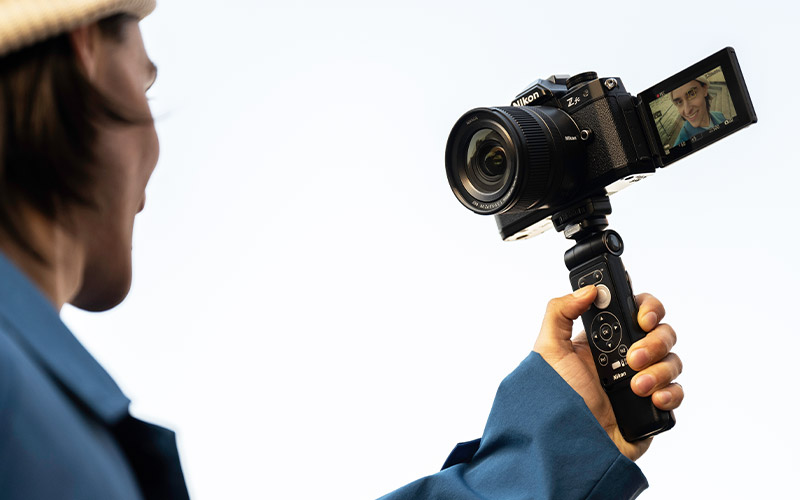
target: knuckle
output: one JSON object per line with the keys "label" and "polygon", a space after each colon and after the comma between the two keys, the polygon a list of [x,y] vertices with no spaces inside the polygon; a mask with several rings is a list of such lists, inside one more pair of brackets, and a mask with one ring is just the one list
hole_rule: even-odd
{"label": "knuckle", "polygon": [[636,304],[640,307],[646,307],[647,309],[655,311],[658,314],[663,317],[665,313],[665,309],[661,301],[651,294],[645,292],[635,296]]}
{"label": "knuckle", "polygon": [[671,407],[674,408],[678,407],[682,402],[684,398],[684,393],[682,387],[678,383],[673,383],[667,388],[672,395]]}
{"label": "knuckle", "polygon": [[683,369],[682,362],[678,356],[671,353],[664,359],[662,371],[664,382],[670,383],[681,374]]}
{"label": "knuckle", "polygon": [[640,307],[647,302],[650,298],[654,298],[651,294],[644,292],[646,293],[641,293],[636,295],[635,298],[636,305]]}
{"label": "knuckle", "polygon": [[676,377],[682,373],[683,371],[683,363],[679,356],[673,353],[670,355],[673,356],[673,357],[676,367],[677,372]]}
{"label": "knuckle", "polygon": [[653,371],[657,374],[657,379],[658,383],[656,388],[663,388],[669,385],[672,380],[672,376],[671,369],[667,368],[661,368]]}
{"label": "knuckle", "polygon": [[664,323],[662,325],[664,328],[665,333],[669,338],[670,341],[673,346],[677,343],[677,335],[674,329],[671,325]]}
{"label": "knuckle", "polygon": [[657,328],[654,333],[656,333],[655,340],[659,347],[662,357],[671,351],[677,340],[676,334],[673,328],[667,324],[660,324]]}
{"label": "knuckle", "polygon": [[660,335],[653,339],[653,349],[657,355],[657,359],[661,359],[665,357],[669,353],[670,349],[669,340]]}

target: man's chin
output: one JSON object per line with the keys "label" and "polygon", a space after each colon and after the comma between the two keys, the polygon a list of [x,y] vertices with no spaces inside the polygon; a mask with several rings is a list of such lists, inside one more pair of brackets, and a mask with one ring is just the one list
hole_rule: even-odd
{"label": "man's chin", "polygon": [[86,280],[78,293],[70,302],[71,305],[83,310],[93,312],[100,312],[109,310],[115,307],[123,301],[129,293],[131,285],[131,278],[129,273],[126,278],[120,277],[115,280]]}

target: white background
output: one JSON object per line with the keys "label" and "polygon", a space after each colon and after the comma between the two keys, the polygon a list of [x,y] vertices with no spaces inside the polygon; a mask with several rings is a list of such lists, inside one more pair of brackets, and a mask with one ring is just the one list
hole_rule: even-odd
{"label": "white background", "polygon": [[134,241],[134,285],[128,300],[110,312],[93,315],[65,307],[63,318],[133,400],[134,414],[176,429],[189,488],[195,498],[373,498],[438,469],[454,444],[480,436],[498,384],[532,349],[547,299],[570,292],[562,255],[570,243],[554,231],[520,243],[502,243],[492,218],[480,217],[463,208],[452,195],[444,172],[444,143],[457,117],[475,106],[505,105],[535,78],[594,70],[602,76],[618,76],[633,95],[727,45],[736,49],[760,122],[614,196],[611,224],[626,240],[625,260],[637,291],[653,292],[665,303],[686,369],[680,379],[687,395],[673,430],[657,438],[639,464],[652,486],[641,498],[796,498],[798,388],[798,227],[797,84],[800,80],[796,4],[771,2],[406,2],[394,6],[372,2],[196,2],[164,1],[141,25],[150,56],[159,67],[159,80],[150,93],[162,146],[161,159],[147,190],[147,208],[138,216]]}

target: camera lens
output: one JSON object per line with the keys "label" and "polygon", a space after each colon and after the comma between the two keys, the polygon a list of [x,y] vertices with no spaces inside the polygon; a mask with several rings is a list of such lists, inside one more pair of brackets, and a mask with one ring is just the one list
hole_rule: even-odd
{"label": "camera lens", "polygon": [[574,187],[575,172],[583,162],[576,159],[585,153],[585,148],[578,139],[580,131],[569,115],[555,107],[523,107],[478,108],[467,113],[456,123],[447,142],[446,163],[448,179],[455,195],[469,209],[480,214],[498,214],[541,207],[558,200]]}
{"label": "camera lens", "polygon": [[506,154],[503,144],[503,138],[494,130],[486,128],[479,130],[473,134],[470,140],[467,152],[465,174],[467,179],[465,185],[474,198],[484,201],[489,201],[503,190],[509,175],[510,171]]}

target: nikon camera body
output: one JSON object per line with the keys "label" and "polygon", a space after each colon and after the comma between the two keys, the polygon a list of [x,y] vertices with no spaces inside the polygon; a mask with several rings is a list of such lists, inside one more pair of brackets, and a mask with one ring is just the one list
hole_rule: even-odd
{"label": "nikon camera body", "polygon": [[672,163],[752,123],[757,120],[734,50],[729,46],[635,96],[627,92],[619,77],[598,78],[595,72],[582,73],[572,77],[556,76],[536,81],[514,99],[511,106],[472,109],[458,120],[449,137],[446,150],[446,170],[452,190],[462,204],[478,214],[495,215],[503,240],[523,239],[541,233],[550,227],[550,217],[587,197],[614,193]]}

